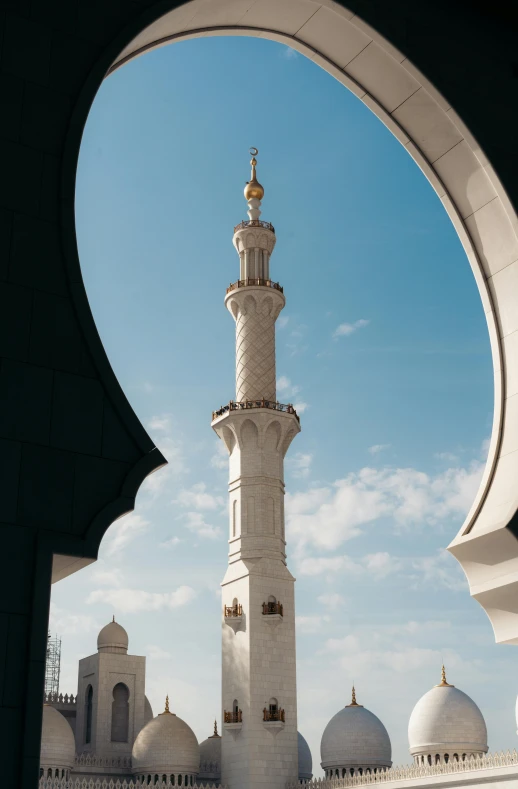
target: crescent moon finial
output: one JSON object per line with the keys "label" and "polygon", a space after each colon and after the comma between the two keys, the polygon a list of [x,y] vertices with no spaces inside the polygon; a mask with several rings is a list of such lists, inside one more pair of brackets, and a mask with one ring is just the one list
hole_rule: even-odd
{"label": "crescent moon finial", "polygon": [[254,156],[254,157],[258,155],[258,149],[255,147],[250,147],[249,151],[250,155]]}

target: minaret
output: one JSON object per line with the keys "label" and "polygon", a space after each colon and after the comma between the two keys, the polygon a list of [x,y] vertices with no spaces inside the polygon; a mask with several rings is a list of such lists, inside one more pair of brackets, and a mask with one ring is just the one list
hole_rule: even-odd
{"label": "minaret", "polygon": [[249,219],[234,227],[233,243],[240,258],[240,279],[227,289],[225,304],[236,323],[236,399],[213,414],[212,426],[229,451],[229,564],[223,581],[222,674],[223,736],[222,741],[222,784],[232,789],[284,789],[286,781],[298,781],[296,670],[294,579],[286,565],[284,514],[284,457],[293,438],[301,430],[294,406],[281,404],[276,400],[275,322],[285,304],[283,289],[270,279],[270,259],[276,240],[273,225],[259,219],[264,190],[256,177],[257,149],[251,148],[252,175],[244,190]]}

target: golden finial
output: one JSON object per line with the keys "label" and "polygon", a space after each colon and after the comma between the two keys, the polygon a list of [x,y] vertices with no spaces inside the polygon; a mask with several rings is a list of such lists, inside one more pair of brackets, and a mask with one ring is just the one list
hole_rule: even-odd
{"label": "golden finial", "polygon": [[348,706],[350,707],[357,706],[359,707],[363,705],[358,705],[356,698],[356,693],[355,688],[353,683],[352,690],[352,697],[351,702]]}
{"label": "golden finial", "polygon": [[166,695],[165,708],[164,713],[170,713],[169,704],[169,697],[170,696]]}
{"label": "golden finial", "polygon": [[446,677],[446,673],[444,664],[442,665],[441,674],[441,682],[435,687],[454,687],[454,686],[448,683]]}
{"label": "golden finial", "polygon": [[251,180],[247,182],[244,191],[244,196],[247,201],[254,199],[262,200],[264,193],[264,189],[261,184],[257,181],[256,170],[257,161],[255,157],[258,153],[258,148],[252,147],[248,150],[252,156],[250,163],[252,168],[251,173]]}
{"label": "golden finial", "polygon": [[217,726],[217,721],[215,718],[214,723],[214,732],[213,736],[215,737],[219,737]]}
{"label": "golden finial", "polygon": [[114,624],[115,622],[115,617],[113,614],[112,621]]}

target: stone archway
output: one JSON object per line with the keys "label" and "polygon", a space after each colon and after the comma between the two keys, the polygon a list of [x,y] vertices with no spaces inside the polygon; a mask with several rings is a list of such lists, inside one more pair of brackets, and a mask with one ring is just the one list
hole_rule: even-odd
{"label": "stone archway", "polygon": [[449,546],[467,574],[472,594],[485,609],[493,625],[497,641],[518,643],[518,597],[509,574],[518,562],[518,542],[513,534],[512,519],[518,508],[518,488],[513,481],[518,478],[518,309],[512,305],[518,301],[518,220],[509,199],[484,151],[451,105],[407,57],[353,11],[332,0],[281,0],[253,3],[248,0],[192,0],[164,14],[134,37],[114,60],[108,74],[151,49],[188,38],[227,35],[266,37],[286,44],[313,60],[350,90],[376,114],[412,156],[438,194],[463,244],[479,289],[491,341],[494,375],[494,420],[486,468],[477,496],[456,539]]}
{"label": "stone archway", "polygon": [[0,589],[3,630],[1,708],[3,782],[26,789],[37,787],[49,588],[53,562],[56,579],[95,559],[104,532],[116,518],[134,507],[136,491],[146,475],[165,462],[133,413],[109,365],[91,315],[81,276],[75,236],[74,203],[75,176],[81,138],[90,106],[104,77],[117,62],[172,35],[255,34],[289,42],[350,86],[389,125],[430,178],[461,235],[481,291],[492,338],[497,404],[489,465],[476,503],[452,549],[467,571],[472,593],[488,611],[499,640],[515,641],[518,629],[514,573],[517,560],[515,470],[518,440],[514,408],[518,387],[516,343],[518,314],[516,216],[496,173],[513,201],[518,204],[518,163],[515,156],[516,103],[515,14],[504,0],[495,0],[480,13],[476,0],[446,4],[438,0],[350,0],[198,0],[189,5],[178,0],[134,0],[94,3],[89,0],[37,0],[6,5],[2,12],[2,123],[0,127],[0,225],[2,297],[0,336],[2,408],[0,412],[1,512],[5,557]]}

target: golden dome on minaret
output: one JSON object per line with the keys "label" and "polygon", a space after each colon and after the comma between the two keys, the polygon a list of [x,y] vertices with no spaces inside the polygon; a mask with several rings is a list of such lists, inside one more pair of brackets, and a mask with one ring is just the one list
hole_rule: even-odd
{"label": "golden dome on minaret", "polygon": [[256,170],[257,161],[255,157],[258,153],[258,149],[253,147],[249,149],[252,156],[250,163],[252,167],[251,176],[251,180],[247,182],[244,191],[244,196],[247,201],[254,199],[262,200],[264,193],[264,189],[261,184],[257,181]]}

